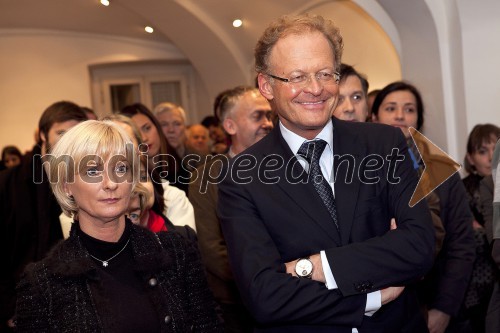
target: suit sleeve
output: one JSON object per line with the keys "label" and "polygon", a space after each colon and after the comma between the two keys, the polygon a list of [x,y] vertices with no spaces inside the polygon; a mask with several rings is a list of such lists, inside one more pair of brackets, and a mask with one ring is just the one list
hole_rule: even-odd
{"label": "suit sleeve", "polygon": [[[191,182],[189,189],[190,200],[193,205],[198,236],[198,242],[203,261],[208,271],[221,279],[225,281],[232,281],[233,277],[230,269],[226,245],[217,214],[217,201],[218,197],[217,190],[217,184],[210,182],[206,182],[206,188],[203,183],[206,178],[204,173],[203,176],[198,177]],[[213,164],[207,164],[208,172],[212,173],[212,170],[216,171]],[[216,178],[215,173],[212,177]]]}
{"label": "suit sleeve", "polygon": [[442,208],[442,220],[445,226],[446,234],[443,248],[438,258],[438,263],[443,266],[440,270],[437,282],[438,284],[437,294],[434,299],[432,307],[453,316],[457,315],[463,300],[464,295],[468,285],[475,258],[475,244],[472,226],[473,216],[469,208],[464,186],[458,175],[459,174],[455,174],[443,184],[439,194],[441,201],[447,206]]}
{"label": "suit sleeve", "polygon": [[[435,242],[435,234],[429,209],[425,199],[410,208],[409,202],[417,185],[417,175],[412,166],[406,142],[402,134],[397,130],[391,146],[397,148],[399,153],[405,157],[403,161],[397,164],[394,170],[394,178],[399,180],[391,183],[381,177],[381,183],[377,186],[382,189],[377,194],[377,198],[385,203],[386,208],[397,221],[397,229],[388,232],[380,236],[374,237],[358,242],[354,242],[345,246],[328,249],[325,252],[340,291],[346,296],[375,291],[391,286],[406,285],[422,278],[432,265]],[[383,223],[383,221],[364,221],[355,219],[353,223]],[[388,147],[387,152],[393,149]]]}

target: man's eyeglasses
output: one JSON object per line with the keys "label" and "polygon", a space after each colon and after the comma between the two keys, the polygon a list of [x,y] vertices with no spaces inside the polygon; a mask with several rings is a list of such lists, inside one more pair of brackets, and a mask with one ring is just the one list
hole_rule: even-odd
{"label": "man's eyeglasses", "polygon": [[289,78],[284,78],[280,77],[267,73],[268,76],[283,82],[303,87],[310,82],[312,76],[315,76],[316,80],[324,84],[339,83],[340,79],[340,74],[337,72],[319,72],[314,74],[305,74],[295,75]]}

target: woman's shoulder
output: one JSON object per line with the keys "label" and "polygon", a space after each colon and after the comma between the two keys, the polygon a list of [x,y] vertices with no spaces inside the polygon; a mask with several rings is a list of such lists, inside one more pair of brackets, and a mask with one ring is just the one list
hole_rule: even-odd
{"label": "woman's shoulder", "polygon": [[65,240],[62,240],[51,249],[44,258],[39,261],[27,265],[24,272],[28,276],[38,276],[42,275],[47,276],[58,276],[62,277],[69,276],[76,276],[84,274],[93,268],[92,262],[86,255],[81,245],[79,244],[77,239],[71,237]]}
{"label": "woman's shoulder", "polygon": [[155,233],[159,243],[164,247],[179,247],[183,248],[184,247],[186,242],[185,240],[180,233],[174,230],[171,230],[167,231],[162,231]]}

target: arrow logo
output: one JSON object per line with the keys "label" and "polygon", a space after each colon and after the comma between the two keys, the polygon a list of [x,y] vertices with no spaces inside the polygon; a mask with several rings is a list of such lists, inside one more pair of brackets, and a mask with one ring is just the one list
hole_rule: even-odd
{"label": "arrow logo", "polygon": [[460,170],[461,165],[454,160],[446,153],[437,146],[421,133],[413,127],[409,127],[410,134],[419,152],[425,167],[422,173],[416,188],[409,202],[409,206],[412,207],[418,203],[454,174]]}

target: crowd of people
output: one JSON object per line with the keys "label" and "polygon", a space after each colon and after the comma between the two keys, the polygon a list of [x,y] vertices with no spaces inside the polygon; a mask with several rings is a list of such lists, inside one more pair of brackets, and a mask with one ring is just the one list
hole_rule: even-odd
{"label": "crowd of people", "polygon": [[339,29],[329,19],[306,14],[278,18],[264,31],[255,48],[256,86],[241,85],[222,91],[214,100],[213,113],[198,123],[190,122],[183,107],[167,100],[151,109],[140,103],[126,105],[119,113],[98,117],[92,110],[69,101],[57,101],[42,112],[33,149],[23,154],[13,145],[3,147],[0,176],[0,258],[4,266],[0,281],[0,332],[100,332],[364,332],[500,333],[500,128],[492,123],[475,125],[469,135],[464,160],[466,178],[455,173],[417,204],[408,205],[425,167],[426,152],[419,150],[409,128],[425,133],[424,95],[408,80],[393,82],[380,89],[369,91],[369,79],[342,60],[343,40]]}

